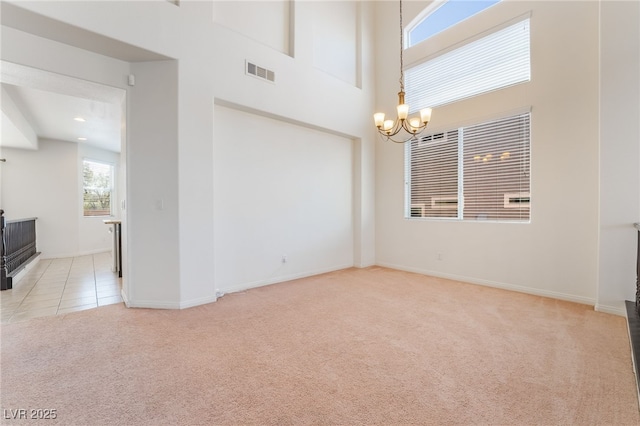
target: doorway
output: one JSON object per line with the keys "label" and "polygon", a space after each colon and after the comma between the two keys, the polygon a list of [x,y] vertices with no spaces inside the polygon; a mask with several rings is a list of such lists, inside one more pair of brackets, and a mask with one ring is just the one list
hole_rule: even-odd
{"label": "doorway", "polygon": [[[36,216],[37,250],[43,254],[16,277],[14,289],[2,292],[3,321],[62,313],[121,302],[123,282],[110,268],[113,263],[113,220],[125,224],[126,170],[126,90],[2,60],[0,78],[2,94],[2,137],[0,141],[0,156],[5,160],[0,168],[0,205],[9,221]],[[87,171],[82,168],[88,158],[110,165],[113,174],[106,199],[110,208],[99,215],[86,214]],[[126,234],[123,239],[126,251]]]}

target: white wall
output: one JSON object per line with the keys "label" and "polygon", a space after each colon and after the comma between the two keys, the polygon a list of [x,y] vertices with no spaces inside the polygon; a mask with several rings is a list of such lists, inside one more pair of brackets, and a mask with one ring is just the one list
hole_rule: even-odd
{"label": "white wall", "polygon": [[[131,90],[131,99],[129,105],[129,141],[127,153],[129,168],[127,187],[127,199],[129,215],[128,228],[129,239],[127,245],[129,262],[133,267],[130,273],[131,285],[127,297],[129,306],[137,307],[176,308],[180,299],[178,231],[179,227],[178,172],[177,158],[178,154],[178,101],[177,76],[178,68],[175,60],[138,62],[132,64],[131,71],[136,77],[136,85]],[[158,247],[150,247],[154,242]]]}
{"label": "white wall", "polygon": [[68,254],[77,254],[79,237],[78,185],[77,152],[75,144],[67,142],[51,141],[41,141],[38,151],[5,148],[2,153],[8,162],[3,163],[2,188],[2,204],[7,220],[36,217],[37,247],[44,257],[57,257]]}
{"label": "white wall", "polygon": [[[12,45],[9,51],[16,62],[84,77],[91,81],[104,82],[111,79],[113,86],[127,88],[128,114],[126,149],[127,197],[127,257],[129,282],[124,284],[127,301],[134,306],[181,308],[215,300],[216,278],[226,275],[214,272],[214,247],[218,246],[214,232],[214,167],[226,159],[214,157],[215,135],[231,131],[214,119],[214,103],[310,129],[318,129],[330,145],[337,138],[355,141],[344,145],[354,146],[348,177],[340,173],[339,195],[346,187],[354,190],[351,212],[352,227],[342,227],[342,220],[332,222],[340,236],[340,247],[352,246],[350,257],[343,253],[329,262],[308,254],[295,273],[302,275],[333,268],[340,264],[371,265],[374,260],[373,157],[370,120],[373,98],[373,79],[360,69],[372,63],[372,4],[345,6],[358,12],[349,16],[357,29],[348,41],[358,57],[338,67],[347,70],[357,84],[346,82],[314,66],[314,21],[331,19],[330,15],[315,16],[312,2],[287,3],[289,22],[283,17],[279,28],[258,19],[258,27],[248,31],[245,27],[224,21],[224,15],[236,5],[219,8],[211,2],[181,1],[179,7],[166,2],[29,2],[16,6],[54,20],[58,31],[68,23],[77,30],[88,29],[93,33],[84,40],[66,40],[100,52],[111,52],[108,39],[115,39],[177,61],[175,73],[170,77],[160,63],[130,64],[119,70],[106,66],[98,76],[91,65],[85,67],[81,59],[87,52],[72,48],[64,49],[65,64],[59,62],[36,43]],[[276,84],[271,84],[246,75],[244,69],[246,60],[276,71]],[[126,74],[136,71],[136,87],[126,87]],[[264,5],[271,12],[283,11],[283,1]],[[165,200],[165,210],[153,210],[159,199]],[[308,231],[305,227],[292,230],[302,236]],[[49,31],[48,37],[57,37],[57,31]],[[258,41],[255,34],[269,33]],[[41,25],[31,31],[45,32]],[[104,37],[92,44],[96,34]],[[228,182],[232,191],[235,183]]]}
{"label": "white wall", "polygon": [[637,231],[630,224],[640,221],[640,29],[640,2],[617,2],[603,1],[601,5],[601,65],[600,88],[601,92],[600,129],[600,226],[598,288],[597,309],[611,311],[622,311],[621,300],[635,300]]}
{"label": "white wall", "polygon": [[[442,129],[502,114],[524,107],[532,107],[532,209],[530,224],[412,220],[403,219],[403,146],[377,142],[376,213],[377,263],[408,270],[593,304],[597,300],[598,194],[598,69],[598,2],[512,2],[504,1],[463,23],[406,52],[405,63],[410,64],[516,17],[531,13],[531,47],[532,79],[530,83],[514,86],[435,109],[431,129]],[[387,56],[380,56],[376,66],[378,95],[376,110],[390,109],[396,102],[398,63]],[[397,2],[383,2],[378,9],[378,52],[396,49],[397,22],[387,17],[397,15]],[[437,253],[442,253],[442,260],[437,260]],[[405,23],[413,18],[405,15]]]}
{"label": "white wall", "polygon": [[[124,104],[127,100],[126,92],[128,88],[126,83],[130,68],[129,63],[124,61],[94,53],[45,38],[4,26],[2,26],[2,45],[0,51],[3,60],[36,70],[28,74],[35,79],[41,90],[51,90],[56,81],[61,83],[57,89],[68,90],[70,95],[79,96],[87,96],[87,90],[93,90],[97,86],[111,93],[118,93],[114,96],[122,103],[123,111],[122,117],[126,117],[126,110]],[[122,184],[126,179],[126,127],[123,121],[123,150],[120,159],[118,198],[126,196],[126,189]],[[124,246],[123,253],[127,252],[126,241],[128,236],[126,231],[127,219],[126,211],[121,210],[117,213],[122,221]],[[123,287],[126,295],[128,284],[128,273],[131,269],[125,256],[123,260]],[[33,30],[43,30],[48,28],[46,23],[38,20]],[[79,248],[70,252],[58,250],[56,256],[69,254],[74,256]],[[4,172],[2,178],[3,182],[7,181]],[[107,236],[105,227],[105,234],[99,233],[100,237]],[[98,230],[99,223],[92,223]],[[42,2],[41,6],[51,6]],[[37,69],[43,71],[38,75]],[[79,42],[86,39],[80,37]],[[111,242],[107,247],[111,250]],[[74,188],[80,183],[75,182]]]}
{"label": "white wall", "polygon": [[293,9],[294,3],[288,0],[271,1],[261,1],[213,1],[213,18],[215,22],[222,26],[229,28],[254,40],[287,55],[291,55],[291,36]]}
{"label": "white wall", "polygon": [[[287,54],[278,49],[267,47],[249,32],[243,34],[240,27],[232,31],[225,26],[214,25],[211,38],[214,42],[215,57],[192,65],[190,57],[181,60],[181,114],[191,110],[191,116],[183,115],[190,125],[181,128],[180,148],[181,198],[181,251],[185,252],[195,240],[204,241],[213,227],[214,253],[208,258],[209,245],[204,252],[194,253],[182,260],[181,283],[199,283],[182,290],[183,303],[190,305],[197,301],[205,301],[217,288],[222,291],[264,284],[276,280],[311,274],[345,265],[367,266],[373,264],[372,151],[369,141],[370,125],[368,117],[372,101],[371,79],[358,77],[366,91],[314,67],[312,23],[321,18],[314,14],[313,3],[299,2],[293,8],[293,53]],[[337,137],[356,140],[357,155],[351,156],[360,173],[339,176],[344,181],[335,188],[354,187],[352,227],[341,227],[339,221],[330,221],[337,228],[330,232],[332,244],[339,240],[340,247],[345,247],[347,238],[352,251],[348,262],[342,248],[328,257],[315,256],[319,250],[326,253],[327,241],[314,250],[314,232],[306,227],[304,222],[289,222],[289,232],[298,236],[296,242],[290,244],[297,261],[281,268],[281,250],[258,238],[268,258],[244,257],[238,247],[246,247],[245,229],[234,228],[239,234],[237,239],[231,242],[216,218],[213,222],[207,220],[210,207],[208,194],[213,194],[214,218],[227,217],[236,213],[218,201],[218,195],[227,191],[236,191],[240,184],[223,177],[218,168],[225,164],[235,164],[231,152],[216,150],[229,134],[242,139],[246,133],[253,134],[251,124],[233,119],[229,122],[218,118],[219,111],[230,109],[237,114],[248,111],[254,116],[272,118],[271,123],[289,123],[297,127],[319,129],[321,137],[329,143]],[[245,74],[244,67],[247,60],[276,72],[276,83],[272,84]],[[354,77],[360,70],[355,64],[371,60],[371,44],[358,50],[359,58],[346,65]],[[278,216],[287,217],[291,215],[273,198],[268,226],[277,228],[282,226],[281,222],[273,222]],[[371,31],[371,27],[360,22],[371,22],[371,8],[361,8],[353,24],[363,31]],[[211,258],[215,259],[213,271],[215,288],[199,266]],[[199,128],[199,138],[213,128],[212,144],[207,145],[194,138],[194,128]],[[217,105],[209,117],[215,117],[212,128],[206,129],[207,114],[213,106],[211,100]],[[279,197],[296,196],[295,187],[282,188]],[[193,30],[192,38],[201,40],[209,29],[204,27],[199,31]],[[272,24],[262,22],[255,31],[274,31]],[[186,83],[193,80],[194,72],[202,83],[199,87],[191,87]],[[209,192],[207,177],[213,172],[214,189]],[[226,246],[237,247],[233,255],[224,251]],[[205,99],[210,84],[214,98]],[[358,34],[353,33],[350,41],[355,45]],[[331,105],[349,105],[344,109],[335,109]],[[268,3],[276,9],[280,8],[280,2]],[[212,155],[213,168],[205,163]],[[212,81],[207,79],[207,74],[216,76]],[[301,243],[305,237],[309,240],[304,247]],[[289,151],[290,161],[297,161]],[[272,261],[277,258],[276,271]],[[297,157],[303,164],[308,160]]]}
{"label": "white wall", "polygon": [[313,24],[313,62],[315,67],[336,77],[354,86],[358,86],[359,82],[358,55],[359,46],[358,29],[357,21],[358,13],[358,4],[354,2],[312,2],[311,6],[315,17]]}
{"label": "white wall", "polygon": [[[622,185],[628,193],[637,194],[637,176],[625,162],[625,178],[605,177],[620,158],[639,158],[630,141],[616,146],[600,141],[598,86],[602,84],[603,129],[615,127],[618,119],[606,119],[616,103],[617,92],[627,85],[610,82],[615,67],[599,67],[599,23],[604,31],[602,55],[619,61],[630,53],[617,51],[617,45],[633,50],[632,37],[611,35],[617,18],[628,14],[603,1],[603,21],[599,21],[599,2],[537,2],[505,1],[459,27],[405,53],[406,65],[510,19],[531,12],[532,50],[532,82],[436,109],[431,129],[444,128],[527,106],[532,106],[532,220],[530,224],[509,224],[408,221],[403,219],[403,148],[373,140],[370,111],[394,108],[397,90],[397,2],[336,3],[335,11],[345,11],[358,31],[348,36],[349,23],[340,21],[339,32],[356,56],[338,64],[320,60],[319,53],[327,50],[326,40],[313,40],[331,26],[330,4],[301,1],[289,5],[289,23],[284,15],[278,26],[263,22],[250,30],[224,21],[224,14],[210,2],[182,1],[179,7],[167,2],[27,2],[16,6],[105,37],[89,47],[101,52],[111,38],[175,59],[178,70],[154,89],[178,91],[166,107],[178,109],[164,117],[168,119],[159,152],[154,145],[154,106],[147,97],[132,101],[135,90],[125,85],[132,64],[3,29],[1,58],[126,89],[138,130],[127,129],[127,179],[138,194],[124,217],[141,224],[149,217],[154,228],[173,228],[170,233],[150,232],[152,226],[129,229],[133,303],[179,308],[214,300],[217,281],[229,288],[265,283],[268,259],[260,259],[256,276],[236,276],[216,258],[226,236],[212,218],[233,214],[217,203],[223,179],[216,168],[226,160],[214,152],[233,127],[215,118],[223,109],[235,124],[242,110],[273,119],[268,126],[290,123],[286,130],[319,129],[329,145],[340,139],[352,140],[352,178],[341,183],[353,189],[353,227],[344,231],[353,241],[353,264],[363,266],[379,264],[590,303],[615,311],[628,292],[623,283],[628,277],[615,278],[615,285],[605,281],[604,271],[614,269],[613,254],[629,242],[609,231],[609,223],[625,223],[629,220],[600,209],[599,199],[607,200],[609,187]],[[243,74],[246,59],[276,71],[276,85]],[[154,270],[166,247],[180,247],[164,273]],[[327,266],[307,263],[293,274],[311,273]],[[167,200],[167,211],[153,211],[157,198]],[[426,2],[410,2],[406,9],[416,14]],[[631,141],[638,131],[628,127],[623,136]],[[284,2],[275,2],[269,12],[280,13]],[[268,255],[282,256],[277,247],[267,247]],[[347,258],[345,253],[332,261],[329,269]],[[243,247],[248,236],[242,232],[238,244]],[[148,63],[150,76],[161,70]],[[148,164],[148,158],[156,158],[162,166]],[[335,234],[341,248],[349,245]],[[624,28],[638,24],[625,19]],[[255,40],[265,30],[270,37]],[[144,192],[146,182],[152,184],[151,192]],[[158,170],[167,166],[169,178]],[[238,138],[246,130],[235,127]],[[45,31],[45,25],[31,30]]]}
{"label": "white wall", "polygon": [[[252,114],[223,107],[215,107],[216,127],[214,149],[214,206],[216,288],[223,292],[229,292],[313,274],[349,267],[353,265],[352,146],[351,140]],[[286,263],[281,262],[286,255]]]}
{"label": "white wall", "polygon": [[82,212],[82,161],[85,157],[114,164],[116,171],[118,166],[118,155],[108,151],[82,146],[77,143],[44,139],[39,141],[39,150],[30,150],[3,148],[3,155],[8,161],[2,164],[1,194],[0,203],[8,220],[32,217],[37,217],[37,248],[44,258],[69,257],[111,250],[111,237],[102,217],[84,218]]}

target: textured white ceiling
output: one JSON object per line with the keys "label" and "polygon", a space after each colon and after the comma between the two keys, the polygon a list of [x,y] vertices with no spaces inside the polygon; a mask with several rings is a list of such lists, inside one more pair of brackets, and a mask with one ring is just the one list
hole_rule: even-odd
{"label": "textured white ceiling", "polygon": [[[3,88],[2,97],[11,96],[10,103],[18,107],[24,120],[16,116],[15,109],[9,114],[2,108],[2,134],[0,140],[0,147],[8,146],[29,149],[37,149],[37,143],[33,143],[31,129],[25,129],[25,120],[39,138],[49,138],[93,145],[116,152],[120,151],[125,94],[124,90],[18,65],[0,60],[0,82]],[[0,23],[5,26],[103,55],[129,62],[164,60],[166,56],[137,47],[33,13],[19,3],[0,1]],[[83,116],[87,122],[79,123],[72,119],[77,116]],[[78,142],[77,137],[87,137],[87,142]]]}
{"label": "textured white ceiling", "polygon": [[[8,85],[2,85],[30,123],[38,138],[43,138],[85,143],[107,150],[119,152],[121,143],[121,106],[116,104],[76,97],[24,87]],[[78,116],[84,118],[86,122],[79,122],[73,119]],[[79,137],[87,138],[87,141],[79,142]]]}
{"label": "textured white ceiling", "polygon": [[[46,138],[87,144],[120,153],[123,112],[124,90],[100,85],[52,73],[2,61],[2,71],[0,75],[3,91],[3,97],[9,96],[11,101],[19,110],[39,139]],[[21,146],[14,132],[10,134],[13,129],[11,125],[3,126],[0,146],[21,147],[27,149],[34,149],[28,145]],[[9,103],[4,99],[2,103],[4,112]],[[74,121],[75,116],[84,118],[85,122]],[[78,141],[79,137],[87,138],[87,141]],[[3,119],[11,116],[3,113]],[[13,126],[19,129],[25,126]]]}

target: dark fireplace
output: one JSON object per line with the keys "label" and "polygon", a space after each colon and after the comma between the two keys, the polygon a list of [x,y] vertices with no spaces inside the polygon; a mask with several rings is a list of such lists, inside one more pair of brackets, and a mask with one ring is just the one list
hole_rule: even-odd
{"label": "dark fireplace", "polygon": [[635,223],[634,226],[638,234],[637,250],[636,281],[636,290],[635,301],[626,301],[626,307],[629,333],[635,374],[636,374],[636,382],[638,386],[638,391],[640,396],[640,312],[640,223]]}

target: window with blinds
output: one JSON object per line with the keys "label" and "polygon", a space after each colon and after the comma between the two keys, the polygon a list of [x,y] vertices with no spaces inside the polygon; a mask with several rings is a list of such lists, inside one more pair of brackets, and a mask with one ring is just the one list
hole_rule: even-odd
{"label": "window with blinds", "polygon": [[405,159],[406,193],[406,218],[444,218],[475,221],[479,220],[528,222],[530,218],[530,112],[479,124],[460,128],[454,130],[425,136],[406,144]]}
{"label": "window with blinds", "polygon": [[410,105],[412,112],[428,107],[433,107],[474,96],[519,83],[530,81],[530,54],[529,17],[441,55],[425,62],[405,70],[406,103]]}
{"label": "window with blinds", "polygon": [[406,166],[407,170],[407,178],[410,183],[410,194],[409,217],[447,218],[458,218],[458,130],[451,131],[425,136],[406,144],[407,154]]}

